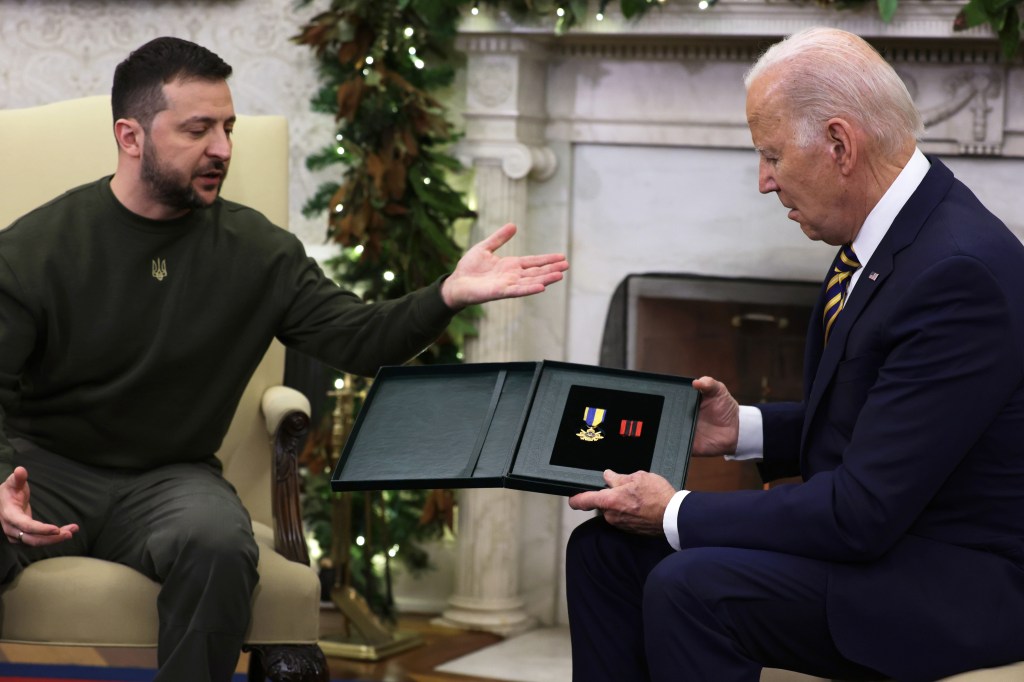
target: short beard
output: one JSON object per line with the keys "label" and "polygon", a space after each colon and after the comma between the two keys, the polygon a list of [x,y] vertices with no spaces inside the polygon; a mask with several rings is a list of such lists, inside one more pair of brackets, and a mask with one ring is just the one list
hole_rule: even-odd
{"label": "short beard", "polygon": [[201,208],[210,205],[195,191],[191,181],[196,177],[212,170],[222,171],[221,185],[226,177],[226,166],[221,160],[215,160],[208,166],[189,178],[185,183],[181,183],[176,175],[164,168],[154,148],[149,145],[143,147],[141,162],[141,178],[148,183],[154,199],[169,208],[177,210],[189,210]]}

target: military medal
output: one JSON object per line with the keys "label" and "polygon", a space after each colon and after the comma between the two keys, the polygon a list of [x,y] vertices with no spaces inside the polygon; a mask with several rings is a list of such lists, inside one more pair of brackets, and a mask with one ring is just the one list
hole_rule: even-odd
{"label": "military medal", "polygon": [[576,434],[582,441],[592,442],[600,440],[604,438],[603,431],[598,427],[603,421],[605,416],[606,410],[601,408],[586,407],[584,413],[584,421],[586,425],[586,429],[582,429]]}

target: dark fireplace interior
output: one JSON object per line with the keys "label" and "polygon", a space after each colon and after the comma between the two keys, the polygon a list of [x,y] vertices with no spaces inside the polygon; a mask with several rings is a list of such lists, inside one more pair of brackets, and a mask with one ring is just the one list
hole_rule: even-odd
{"label": "dark fireplace interior", "polygon": [[[723,381],[741,404],[778,400],[799,400],[801,396],[803,350],[809,315],[821,288],[818,282],[716,278],[690,275],[660,274],[630,275],[619,284],[610,303],[602,345],[601,365],[693,377],[709,375]],[[718,458],[692,458],[685,485],[690,490],[712,491],[761,488],[762,481],[755,464],[727,462]]]}

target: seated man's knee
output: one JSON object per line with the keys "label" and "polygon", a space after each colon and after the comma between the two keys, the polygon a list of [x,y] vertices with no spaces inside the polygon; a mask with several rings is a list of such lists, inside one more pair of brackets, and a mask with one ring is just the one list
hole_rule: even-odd
{"label": "seated man's knee", "polygon": [[149,539],[150,550],[159,563],[165,566],[183,561],[201,571],[208,571],[220,568],[226,570],[255,570],[258,557],[258,550],[248,515],[239,503],[200,504],[177,515],[174,521],[155,531]]}
{"label": "seated man's knee", "polygon": [[593,552],[600,541],[601,536],[610,530],[608,525],[601,517],[593,517],[576,527],[572,532],[567,543],[566,552],[568,556],[588,555]]}
{"label": "seated man's knee", "polygon": [[648,576],[644,590],[644,603],[654,605],[671,601],[678,605],[685,603],[696,605],[717,599],[715,587],[717,582],[716,577],[718,573],[716,567],[719,561],[714,548],[695,548],[682,550],[671,555],[654,567]]}

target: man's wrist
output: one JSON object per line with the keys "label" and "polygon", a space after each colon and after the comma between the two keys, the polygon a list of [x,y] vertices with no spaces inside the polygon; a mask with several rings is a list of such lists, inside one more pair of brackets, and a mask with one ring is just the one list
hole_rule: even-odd
{"label": "man's wrist", "polygon": [[735,452],[731,455],[725,455],[726,459],[732,461],[740,461],[759,460],[763,459],[763,420],[761,411],[753,406],[739,405],[739,423],[738,434]]}
{"label": "man's wrist", "polygon": [[680,506],[683,500],[690,491],[686,490],[680,490],[675,493],[669,501],[663,516],[663,528],[666,538],[669,543],[675,550],[679,550],[681,546],[678,529],[678,514]]}

